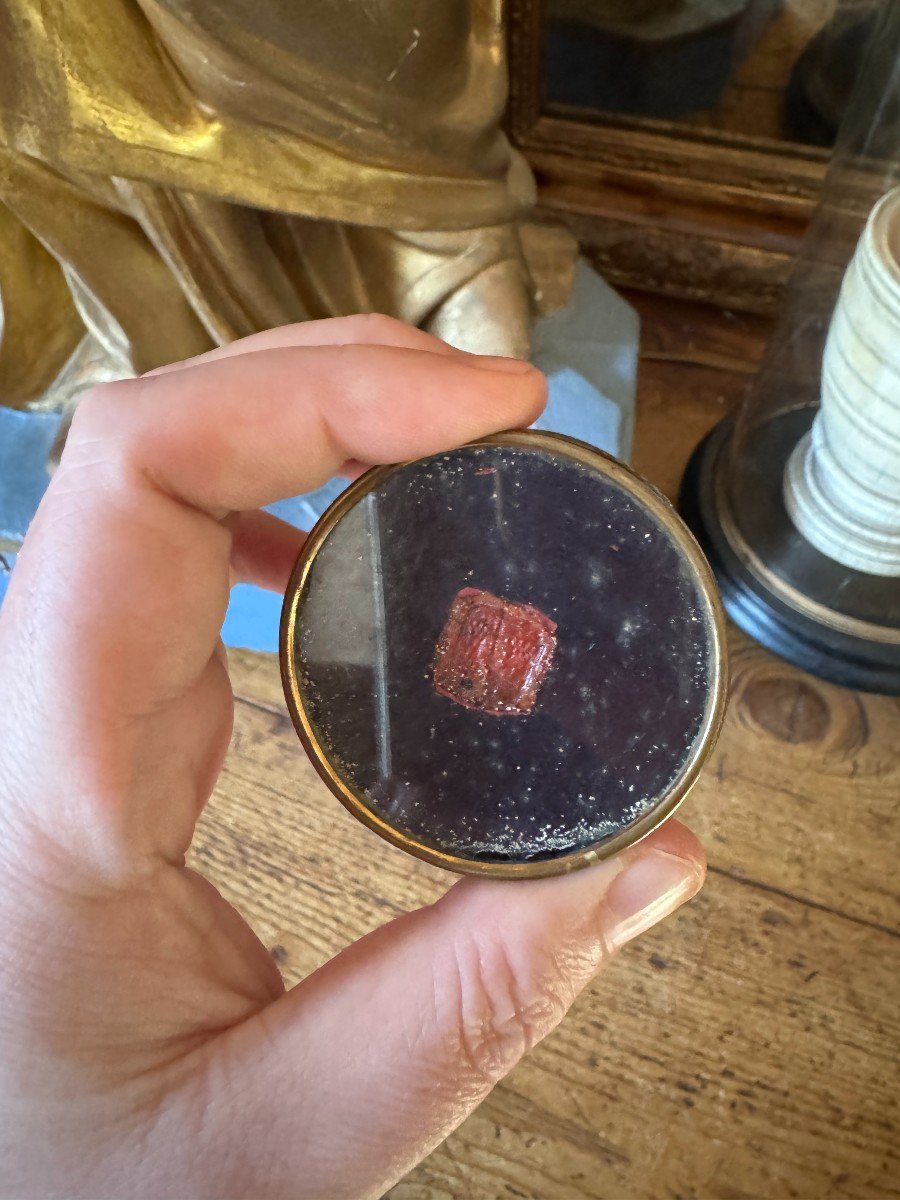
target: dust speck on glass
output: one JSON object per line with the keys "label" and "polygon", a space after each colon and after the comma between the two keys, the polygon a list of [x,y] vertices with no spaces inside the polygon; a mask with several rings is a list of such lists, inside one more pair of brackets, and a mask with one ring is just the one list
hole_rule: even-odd
{"label": "dust speck on glass", "polygon": [[[544,449],[480,445],[424,459],[390,474],[334,526],[311,564],[298,616],[293,652],[307,717],[331,766],[373,812],[413,840],[459,858],[524,863],[571,854],[617,835],[663,800],[688,761],[703,725],[715,652],[706,603],[684,553],[658,519],[606,474]],[[556,650],[530,711],[500,716],[455,703],[434,689],[435,652],[454,600],[464,588],[477,589],[515,605],[530,605],[556,625]]]}

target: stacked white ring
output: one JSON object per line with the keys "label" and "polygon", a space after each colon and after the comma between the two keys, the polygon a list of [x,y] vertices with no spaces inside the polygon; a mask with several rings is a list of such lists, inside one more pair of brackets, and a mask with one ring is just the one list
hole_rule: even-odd
{"label": "stacked white ring", "polygon": [[900,187],[883,196],[872,211],[845,277],[831,322],[823,359],[821,406],[809,434],[798,443],[788,464],[784,486],[785,505],[796,527],[813,546],[832,559],[858,571],[883,576],[900,576]]}

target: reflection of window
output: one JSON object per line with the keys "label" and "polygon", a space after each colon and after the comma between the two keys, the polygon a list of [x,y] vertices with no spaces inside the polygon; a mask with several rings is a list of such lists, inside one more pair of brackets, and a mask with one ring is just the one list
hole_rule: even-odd
{"label": "reflection of window", "polygon": [[545,51],[545,87],[550,103],[680,121],[735,134],[799,140],[822,144],[830,142],[851,86],[877,0],[848,0],[836,7],[834,0],[548,0]]}

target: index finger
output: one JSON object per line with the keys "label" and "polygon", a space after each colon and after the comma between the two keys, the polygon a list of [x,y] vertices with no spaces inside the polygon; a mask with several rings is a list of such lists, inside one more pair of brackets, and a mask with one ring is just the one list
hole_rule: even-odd
{"label": "index finger", "polygon": [[369,345],[285,346],[185,367],[173,373],[107,384],[80,405],[60,470],[80,468],[85,460],[97,468],[96,448],[102,439],[110,444],[109,466],[130,466],[173,499],[212,513],[259,507],[323,484],[348,458],[368,463],[396,462],[432,454],[497,430],[531,423],[544,406],[545,378],[527,363],[511,359],[490,359],[486,368],[476,356],[444,356],[416,349]]}
{"label": "index finger", "polygon": [[[224,693],[209,675],[228,598],[231,532],[223,516],[308,490],[327,480],[346,459],[385,463],[427,455],[505,427],[528,424],[541,411],[544,377],[525,364],[507,361],[484,368],[477,359],[392,346],[280,347],[211,361],[164,375],[105,385],[81,404],[62,459],[19,556],[0,620],[0,720],[16,717],[4,734],[24,747],[17,757],[31,793],[49,797],[59,792],[62,761],[71,792],[107,796],[124,821],[152,818],[153,804],[121,805],[123,787],[203,791],[212,785],[208,740],[222,737]],[[189,718],[196,737],[176,756],[167,714],[181,729]]]}

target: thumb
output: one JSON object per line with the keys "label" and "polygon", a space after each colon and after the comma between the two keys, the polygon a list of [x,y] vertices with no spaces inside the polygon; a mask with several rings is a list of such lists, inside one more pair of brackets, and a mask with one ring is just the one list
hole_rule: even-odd
{"label": "thumb", "polygon": [[603,863],[570,876],[520,882],[462,879],[438,903],[393,921],[353,945],[267,1009],[217,1042],[217,1067],[225,1069],[232,1100],[208,1135],[228,1145],[229,1186],[234,1194],[342,1198],[378,1197],[448,1135],[532,1046],[555,1027],[591,976],[624,944],[672,912],[701,888],[705,857],[692,833],[671,821],[640,844]]}

